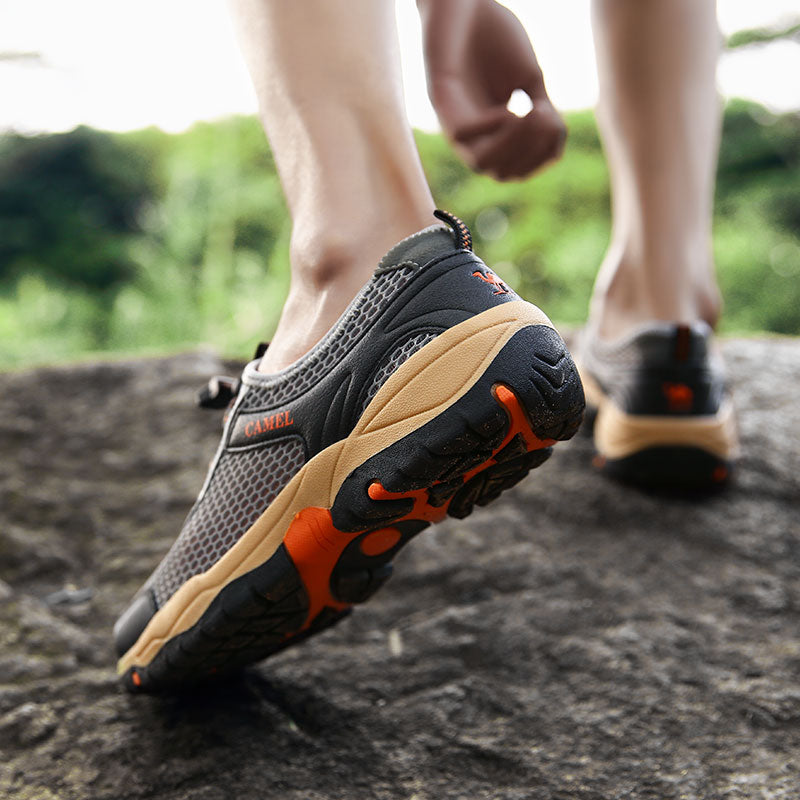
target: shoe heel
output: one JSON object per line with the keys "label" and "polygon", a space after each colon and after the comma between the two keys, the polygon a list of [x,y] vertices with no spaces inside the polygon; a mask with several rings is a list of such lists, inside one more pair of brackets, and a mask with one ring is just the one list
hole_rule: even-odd
{"label": "shoe heel", "polygon": [[[475,504],[484,505],[521,479],[547,458],[554,442],[571,438],[580,426],[584,408],[583,390],[577,371],[560,335],[548,325],[536,324],[519,328],[496,352],[469,389],[429,421],[370,458],[350,473],[338,492],[330,513],[334,524],[341,531],[361,530],[402,518],[435,521],[449,514],[461,518],[470,513]],[[449,376],[442,372],[437,378],[445,383]],[[457,346],[451,356],[458,360]]]}
{"label": "shoe heel", "polygon": [[630,415],[618,409],[609,399],[601,404],[594,426],[594,438],[597,451],[595,465],[614,477],[623,481],[642,485],[686,487],[723,485],[729,478],[739,449],[732,403],[725,403],[716,415],[679,418],[660,416]]}

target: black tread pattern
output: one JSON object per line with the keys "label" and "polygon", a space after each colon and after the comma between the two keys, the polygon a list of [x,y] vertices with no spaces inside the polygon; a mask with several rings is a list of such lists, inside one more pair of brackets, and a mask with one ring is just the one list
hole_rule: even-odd
{"label": "black tread pattern", "polygon": [[621,459],[601,459],[597,462],[603,472],[618,481],[646,488],[670,490],[717,490],[727,483],[734,468],[733,462],[723,459],[701,448],[686,446],[659,446],[646,448]]}
{"label": "black tread pattern", "polygon": [[574,364],[560,336],[549,326],[538,325],[524,328],[515,334],[472,388],[443,414],[382,451],[354,470],[340,488],[331,511],[334,524],[341,531],[356,531],[377,527],[409,512],[414,502],[406,498],[374,500],[368,494],[369,486],[377,481],[388,492],[403,492],[430,487],[432,505],[441,505],[456,494],[449,510],[452,516],[465,517],[486,493],[484,504],[524,477],[530,469],[545,460],[549,454],[513,458],[513,450],[503,454],[508,466],[495,465],[463,485],[461,475],[489,459],[505,437],[509,423],[507,412],[492,396],[492,387],[500,382],[514,391],[527,413],[533,431],[541,439],[565,440],[574,435],[581,423],[584,407],[583,389]]}
{"label": "black tread pattern", "polygon": [[307,594],[299,575],[285,548],[282,544],[268,561],[225,586],[214,599],[198,623],[167,642],[146,669],[137,669],[137,684],[130,669],[125,678],[126,684],[134,690],[153,691],[194,683],[222,671],[227,672],[261,659],[279,649],[287,634],[299,628],[305,621],[309,606]]}
{"label": "black tread pattern", "polygon": [[395,545],[386,551],[374,556],[367,556],[362,552],[361,543],[370,534],[370,530],[352,540],[342,553],[331,576],[331,593],[340,601],[350,603],[361,603],[373,595],[392,574],[392,558],[403,546],[421,531],[430,525],[426,522],[417,520],[404,520],[391,526],[399,532],[400,537]]}
{"label": "black tread pattern", "polygon": [[526,477],[530,470],[541,465],[552,454],[552,447],[529,452],[517,458],[489,467],[471,478],[455,495],[448,509],[449,515],[462,520],[472,512],[474,505],[484,506],[499,497],[502,492],[510,488]]}
{"label": "black tread pattern", "polygon": [[[366,490],[377,480],[388,492],[426,491],[433,506],[442,506],[450,499],[449,514],[462,519],[477,505],[486,505],[550,456],[550,447],[528,452],[524,440],[517,435],[494,457],[495,462],[464,483],[463,474],[490,459],[508,433],[509,415],[492,392],[495,384],[503,384],[515,393],[528,415],[534,433],[542,439],[567,439],[580,426],[584,405],[583,391],[575,367],[559,335],[549,327],[538,325],[524,328],[512,337],[474,386],[445,412],[359,466],[346,478],[331,508],[333,523],[340,530],[360,533],[346,546],[331,575],[331,594],[342,603],[360,603],[370,597],[391,576],[391,561],[397,551],[430,523],[420,520],[397,520],[411,510],[411,499],[372,500]],[[157,691],[190,684],[262,659],[336,623],[348,613],[325,607],[307,628],[300,632],[308,616],[309,601],[302,579],[283,544],[267,562],[224,586],[196,625],[167,642],[147,667],[127,671],[125,684],[134,691]],[[360,546],[366,535],[393,522],[400,535],[396,545],[375,556],[365,555]]]}

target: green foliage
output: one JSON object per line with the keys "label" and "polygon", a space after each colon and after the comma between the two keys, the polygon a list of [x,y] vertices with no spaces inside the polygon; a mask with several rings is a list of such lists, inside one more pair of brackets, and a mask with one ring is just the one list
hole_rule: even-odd
{"label": "green foliage", "polygon": [[151,193],[144,161],[137,149],[124,147],[112,137],[86,128],[79,128],[65,135],[30,138],[6,136],[0,145],[0,282],[29,273],[38,273],[59,283],[91,291],[104,291],[132,279],[137,268],[126,253],[127,236],[138,230],[137,215],[144,201]]}
{"label": "green foliage", "polygon": [[742,30],[731,35],[725,43],[726,49],[735,49],[756,44],[765,44],[784,39],[800,41],[800,21],[777,28],[762,28]]}
{"label": "green foliage", "polygon": [[[53,361],[95,351],[157,351],[207,344],[242,358],[274,328],[288,284],[289,222],[271,154],[256,118],[235,118],[197,125],[178,136],[151,129],[125,134],[108,134],[82,128],[67,134],[32,138],[0,136],[0,365]],[[541,305],[558,321],[577,324],[584,320],[591,287],[608,240],[610,222],[608,175],[592,113],[568,114],[570,134],[563,160],[529,181],[502,185],[468,171],[440,135],[417,134],[418,145],[437,202],[462,216],[475,233],[476,249],[519,291]],[[715,253],[727,306],[723,324],[726,330],[800,333],[800,116],[773,116],[758,106],[738,102],[726,109],[717,191]]]}
{"label": "green foliage", "polygon": [[797,335],[800,331],[800,115],[773,116],[754,104],[735,101],[726,109],[718,174],[714,249],[726,308],[724,327],[729,330],[764,330]]}

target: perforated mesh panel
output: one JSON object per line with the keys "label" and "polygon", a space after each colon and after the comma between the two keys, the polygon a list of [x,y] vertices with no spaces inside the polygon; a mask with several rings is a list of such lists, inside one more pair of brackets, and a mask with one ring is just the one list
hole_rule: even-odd
{"label": "perforated mesh panel", "polygon": [[148,582],[155,594],[159,608],[188,579],[207,570],[222,557],[255,521],[306,461],[302,439],[294,436],[273,442],[261,448],[224,453],[219,460],[207,492],[186,521],[179,537]]}
{"label": "perforated mesh panel", "polygon": [[[676,325],[669,323],[655,323],[640,329],[624,339],[608,342],[595,335],[593,331],[586,331],[581,339],[580,356],[581,368],[601,383],[606,389],[621,398],[625,398],[625,386],[636,381],[642,370],[667,369],[673,368],[679,363],[676,359]],[[696,323],[692,326],[690,344],[690,362],[696,365],[706,362],[722,376],[722,367],[709,351],[711,329],[703,323]]]}
{"label": "perforated mesh panel", "polygon": [[251,387],[243,399],[241,409],[247,411],[283,403],[307,391],[347,353],[362,335],[372,324],[394,295],[406,284],[416,271],[411,267],[394,270],[375,276],[364,289],[358,300],[327,341],[277,381],[263,386]]}
{"label": "perforated mesh panel", "polygon": [[439,334],[432,332],[424,332],[412,336],[399,345],[382,361],[371,382],[365,396],[361,409],[362,413],[388,378],[412,355],[435,338]]}
{"label": "perforated mesh panel", "polygon": [[633,338],[617,342],[606,342],[597,338],[592,338],[584,341],[582,351],[585,360],[611,362],[616,368],[635,368],[643,362],[643,352],[637,339]]}

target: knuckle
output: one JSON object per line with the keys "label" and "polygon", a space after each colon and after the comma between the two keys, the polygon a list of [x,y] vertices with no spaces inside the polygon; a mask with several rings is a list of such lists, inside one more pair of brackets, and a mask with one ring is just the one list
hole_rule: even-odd
{"label": "knuckle", "polygon": [[469,128],[463,125],[458,125],[452,129],[450,134],[453,141],[461,145],[466,146],[473,137]]}
{"label": "knuckle", "polygon": [[476,170],[487,174],[493,172],[496,168],[495,160],[490,153],[483,153],[481,154],[473,154],[473,165]]}

